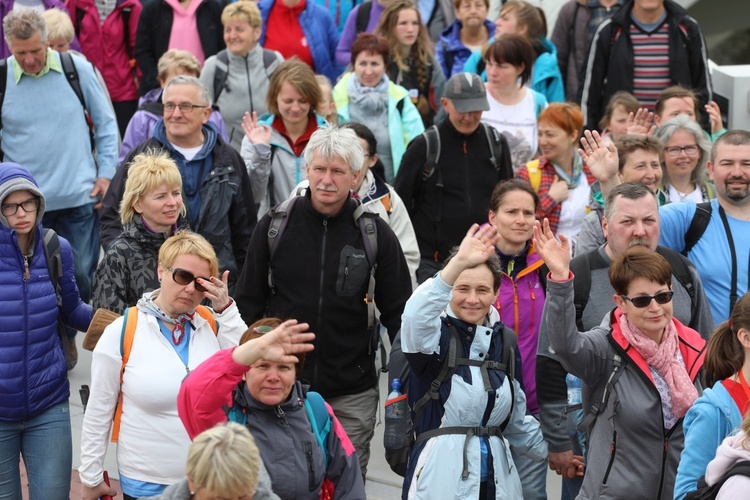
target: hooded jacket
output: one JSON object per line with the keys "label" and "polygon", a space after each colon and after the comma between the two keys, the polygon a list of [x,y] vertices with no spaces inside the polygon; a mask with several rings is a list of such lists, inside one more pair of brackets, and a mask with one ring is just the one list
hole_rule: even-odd
{"label": "hooded jacket", "polygon": [[[600,403],[614,365],[613,358],[616,353],[623,359],[622,372],[616,382],[605,406],[588,432],[587,469],[578,499],[620,499],[626,490],[631,500],[664,500],[672,498],[677,468],[684,445],[683,419],[679,419],[671,429],[664,428],[661,398],[646,361],[624,337],[619,326],[620,310],[615,310],[610,317],[608,326],[598,326],[587,332],[577,332],[575,317],[573,279],[561,282],[549,280],[547,287],[547,329],[551,348],[567,371],[581,378],[583,385],[583,406],[588,409],[593,402]],[[672,319],[679,338],[679,349],[686,370],[700,395],[702,391],[700,377],[705,351],[705,340],[695,331]]]}
{"label": "hooded jacket", "polygon": [[[457,19],[442,32],[435,49],[435,57],[442,68],[445,78],[448,79],[455,74],[471,70],[465,68],[465,64],[472,54],[472,51],[461,42],[460,33],[463,24]],[[485,19],[483,24],[487,30],[488,38],[490,40],[494,37],[495,29],[495,24]]]}
{"label": "hooded jacket", "polygon": [[[51,280],[43,243],[41,222],[45,209],[44,197],[28,169],[13,163],[1,163],[0,168],[0,204],[13,192],[25,189],[38,197],[41,202],[35,216],[37,220],[26,259],[19,245],[16,231],[8,227],[6,216],[0,216],[0,300],[3,306],[0,310],[0,422],[20,422],[37,416],[50,407],[67,400],[70,395],[66,361],[58,332],[58,314],[65,325],[83,331],[87,329],[93,315],[92,308],[80,299],[74,276],[73,257],[70,244],[59,236],[63,275],[59,278],[62,306],[58,307],[57,296]],[[28,262],[28,277],[25,276],[25,261]]]}
{"label": "hooded jacket", "polygon": [[[739,461],[746,461],[750,460],[750,452],[746,449],[748,437],[744,432],[739,432],[738,434],[726,437],[719,448],[716,451],[716,456],[708,465],[706,469],[705,477],[707,484],[711,485],[717,483],[728,470]],[[750,486],[750,478],[746,476],[738,475],[727,480],[721,488],[716,498],[718,500],[733,500],[746,497]]]}
{"label": "hooded jacket", "polygon": [[325,404],[331,420],[327,443],[328,462],[326,467],[323,449],[318,445],[304,404],[309,387],[296,380],[287,400],[276,406],[265,405],[252,396],[242,379],[249,368],[232,360],[233,349],[226,349],[217,353],[200,365],[184,380],[178,398],[178,413],[191,438],[221,422],[227,421],[229,408],[237,407],[235,411],[244,415],[245,424],[253,436],[270,475],[274,492],[284,499],[299,499],[318,500],[325,476],[335,484],[336,498],[365,499],[365,492],[358,460],[352,444],[330,406]]}
{"label": "hooded jacket", "polygon": [[717,453],[717,449],[724,439],[741,426],[742,416],[734,400],[721,381],[717,381],[713,387],[706,389],[701,397],[697,399],[686,415],[683,424],[685,439],[685,447],[682,453],[676,475],[674,494],[675,500],[682,500],[688,492],[696,489],[699,478],[706,474],[706,466]]}

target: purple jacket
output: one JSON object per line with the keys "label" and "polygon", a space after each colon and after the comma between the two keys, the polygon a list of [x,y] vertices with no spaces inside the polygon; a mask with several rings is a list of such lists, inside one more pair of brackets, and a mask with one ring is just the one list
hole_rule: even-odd
{"label": "purple jacket", "polygon": [[[356,31],[356,22],[361,3],[351,10],[349,14],[336,50],[336,62],[343,66],[349,65],[351,61],[351,47],[358,34]],[[368,23],[365,32],[368,33],[373,33],[378,26],[381,15],[385,9],[377,0],[373,0],[372,6]]]}
{"label": "purple jacket", "polygon": [[[0,57],[4,59],[9,57],[11,54],[6,42],[2,25],[0,23]],[[7,14],[13,10],[14,0],[0,0],[0,19],[4,19]],[[45,10],[56,7],[64,12],[69,13],[63,2],[59,0],[42,0]],[[75,35],[70,46],[70,48],[79,52],[82,52],[81,47]]]}
{"label": "purple jacket", "polygon": [[[133,116],[129,123],[124,136],[118,160],[120,166],[130,151],[144,141],[152,137],[154,128],[156,124],[162,117],[140,108]],[[225,142],[229,143],[228,135],[223,120],[218,110],[214,110],[209,117],[209,122],[214,124],[219,134]],[[162,92],[162,88],[157,88],[146,93],[139,101],[139,108],[148,102],[153,102],[159,100]]]}
{"label": "purple jacket", "polygon": [[522,368],[523,384],[529,412],[536,415],[539,411],[537,400],[535,377],[538,339],[543,307],[546,295],[540,279],[539,270],[544,263],[536,252],[532,243],[528,250],[526,259],[527,267],[520,271],[514,281],[508,274],[503,274],[499,295],[494,305],[499,312],[503,323],[517,333],[519,350],[522,361]]}

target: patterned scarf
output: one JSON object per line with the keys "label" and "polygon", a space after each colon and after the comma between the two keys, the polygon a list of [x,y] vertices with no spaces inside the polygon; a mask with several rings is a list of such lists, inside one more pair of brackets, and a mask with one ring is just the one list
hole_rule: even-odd
{"label": "patterned scarf", "polygon": [[137,303],[138,310],[155,317],[166,324],[173,324],[175,325],[172,331],[173,343],[178,346],[184,338],[185,330],[185,324],[192,321],[196,311],[182,314],[175,319],[171,317],[156,304],[153,299],[159,296],[160,289],[153,292],[146,292]]}
{"label": "patterned scarf", "polygon": [[664,378],[668,385],[673,411],[678,418],[682,418],[698,397],[697,391],[691,380],[683,363],[679,361],[677,354],[679,341],[676,329],[672,320],[667,326],[662,337],[662,342],[658,344],[647,336],[628,320],[627,316],[622,314],[619,320],[619,324],[624,337],[630,343],[649,365],[658,371]]}

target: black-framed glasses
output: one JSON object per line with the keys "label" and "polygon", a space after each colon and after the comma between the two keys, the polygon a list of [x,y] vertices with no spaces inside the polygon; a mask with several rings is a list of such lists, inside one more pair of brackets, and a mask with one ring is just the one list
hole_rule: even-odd
{"label": "black-framed glasses", "polygon": [[20,207],[27,213],[32,213],[37,211],[39,207],[39,200],[36,196],[19,203],[3,203],[0,209],[3,216],[11,216],[15,215]]}
{"label": "black-framed glasses", "polygon": [[667,154],[672,157],[676,157],[680,155],[683,150],[688,156],[693,156],[699,153],[699,149],[697,145],[689,145],[683,147],[675,146],[664,148]]}
{"label": "black-framed glasses", "polygon": [[199,278],[210,282],[210,278],[204,277],[197,277],[189,271],[179,268],[174,268],[166,267],[172,274],[172,278],[178,285],[186,286],[193,282],[196,290],[200,292],[207,292],[208,290],[196,280]]}
{"label": "black-framed glasses", "polygon": [[194,108],[205,108],[209,106],[205,105],[196,105],[189,103],[183,103],[177,104],[169,102],[163,104],[165,113],[173,113],[178,107],[182,113],[185,114],[192,112]]}
{"label": "black-framed glasses", "polygon": [[674,293],[673,291],[667,291],[658,293],[652,296],[645,295],[634,297],[629,297],[621,295],[622,298],[629,301],[637,308],[644,308],[649,306],[653,298],[657,303],[662,305],[668,303],[672,300]]}

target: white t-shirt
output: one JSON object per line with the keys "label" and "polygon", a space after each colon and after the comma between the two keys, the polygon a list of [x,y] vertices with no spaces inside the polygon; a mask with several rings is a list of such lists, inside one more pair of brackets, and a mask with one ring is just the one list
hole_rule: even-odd
{"label": "white t-shirt", "polygon": [[559,222],[558,223],[557,233],[561,233],[568,237],[570,243],[571,255],[573,255],[575,250],[575,244],[584,219],[588,213],[590,188],[585,174],[581,174],[579,183],[577,187],[569,192],[569,196],[562,204]]}
{"label": "white t-shirt", "polygon": [[175,150],[179,151],[188,162],[192,160],[200,151],[203,147],[203,144],[197,147],[191,148],[186,148],[180,147],[172,143],[171,145],[173,146]]}
{"label": "white t-shirt", "polygon": [[696,189],[689,193],[685,194],[680,192],[670,184],[668,190],[669,202],[678,202],[687,200],[696,203],[701,203],[707,200],[703,200],[703,193],[700,187],[696,187]]}
{"label": "white t-shirt", "polygon": [[534,97],[532,92],[524,88],[525,96],[519,103],[509,106],[502,104],[493,98],[488,91],[487,96],[490,109],[483,112],[481,121],[494,127],[505,136],[510,148],[512,164],[517,169],[533,159],[537,151],[538,146],[537,125],[537,120]]}

